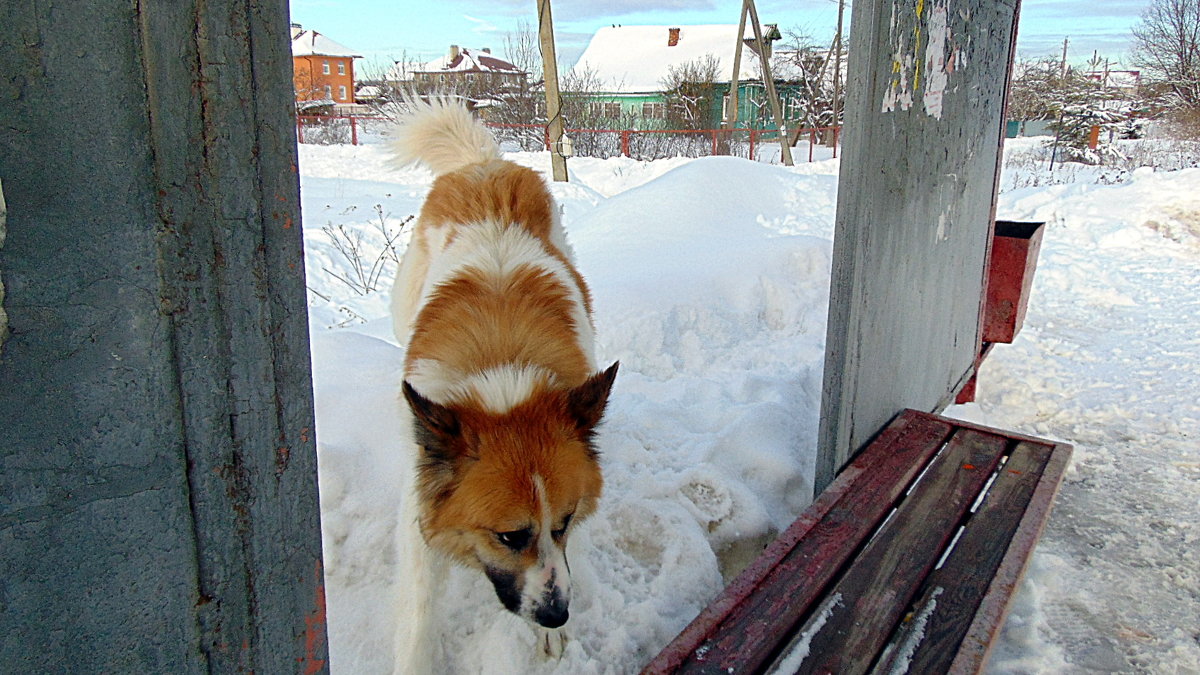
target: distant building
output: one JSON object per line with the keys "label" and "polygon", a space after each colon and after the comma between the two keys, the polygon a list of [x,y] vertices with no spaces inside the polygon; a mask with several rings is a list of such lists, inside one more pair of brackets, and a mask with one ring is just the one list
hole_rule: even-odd
{"label": "distant building", "polygon": [[[733,77],[733,65],[738,25],[656,26],[613,26],[597,31],[572,71],[568,81],[592,83],[588,91],[566,92],[587,105],[592,117],[644,129],[660,127],[664,122],[668,100],[667,83],[673,70],[707,59],[716,59],[718,67],[713,86],[713,103],[706,114],[708,128],[718,128],[724,119]],[[812,83],[801,82],[819,70],[827,84],[832,82],[832,68],[818,68],[829,55],[826,51],[803,52],[773,49],[773,43],[783,38],[775,24],[763,24],[762,34],[785,119],[802,120],[808,108]],[[752,27],[747,26],[742,36],[743,46],[738,75],[738,106],[736,126],[750,128],[772,126],[762,72]]]}
{"label": "distant building", "polygon": [[1126,94],[1135,94],[1139,88],[1141,83],[1140,70],[1106,70],[1092,71],[1085,73],[1085,78],[1090,81],[1100,83],[1104,89],[1116,90]]}
{"label": "distant building", "polygon": [[315,31],[303,29],[299,24],[292,24],[292,51],[294,71],[294,87],[297,104],[302,110],[326,107],[342,104],[353,104],[355,100],[354,58],[363,58],[346,47]]}
{"label": "distant building", "polygon": [[511,63],[493,55],[489,48],[477,49],[461,48],[457,45],[451,45],[447,55],[426,63],[413,65],[405,78],[418,92],[441,91],[457,93],[475,98],[488,97],[499,97],[509,93],[518,93],[526,90],[528,73]]}

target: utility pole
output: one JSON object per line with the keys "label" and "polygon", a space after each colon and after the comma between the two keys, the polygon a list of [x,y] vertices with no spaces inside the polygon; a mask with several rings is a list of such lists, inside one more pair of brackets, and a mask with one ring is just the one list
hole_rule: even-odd
{"label": "utility pole", "polygon": [[550,0],[538,0],[539,18],[539,36],[543,65],[548,122],[547,133],[549,137],[553,181],[568,182],[566,158],[562,153],[563,125],[561,114],[561,106]]}
{"label": "utility pole", "polygon": [[736,41],[731,82],[729,96],[729,102],[723,123],[726,129],[731,131],[736,125],[739,115],[739,101],[740,71],[748,1],[744,0],[740,16]]}
{"label": "utility pole", "polygon": [[768,50],[764,40],[755,5],[753,0],[744,0],[744,11],[748,9],[751,23],[753,29],[758,53],[762,64],[763,78],[776,126],[778,131],[782,162],[786,166],[794,166],[781,109],[770,66]]}
{"label": "utility pole", "polygon": [[[840,126],[839,101],[841,94],[841,60],[843,33],[843,20],[845,4],[845,0],[839,0],[838,7],[838,14],[836,31],[834,59],[834,88],[832,100],[833,122],[834,127]],[[835,144],[837,136],[835,131],[831,144]]]}
{"label": "utility pole", "polygon": [[1067,72],[1067,57],[1069,38],[1064,38],[1060,69],[1060,78],[1065,81]]}

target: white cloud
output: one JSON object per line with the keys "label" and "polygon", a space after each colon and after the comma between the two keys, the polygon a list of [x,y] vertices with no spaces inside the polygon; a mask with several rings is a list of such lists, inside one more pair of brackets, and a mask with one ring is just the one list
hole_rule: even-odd
{"label": "white cloud", "polygon": [[497,26],[489,21],[464,14],[463,18],[476,25],[472,30],[472,32],[483,34],[484,33],[494,33],[500,30]]}

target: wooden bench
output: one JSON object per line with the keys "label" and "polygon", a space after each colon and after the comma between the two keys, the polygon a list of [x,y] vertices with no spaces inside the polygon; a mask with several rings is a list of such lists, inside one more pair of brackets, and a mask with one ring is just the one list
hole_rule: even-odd
{"label": "wooden bench", "polygon": [[980,670],[1045,521],[1071,453],[1071,446],[978,426],[908,409],[900,414],[771,545],[644,669],[643,673],[861,673],[865,672],[972,673]]}

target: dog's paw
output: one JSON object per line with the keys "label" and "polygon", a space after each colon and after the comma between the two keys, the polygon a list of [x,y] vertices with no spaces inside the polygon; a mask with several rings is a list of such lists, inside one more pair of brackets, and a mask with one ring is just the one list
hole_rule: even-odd
{"label": "dog's paw", "polygon": [[537,628],[538,638],[543,656],[547,659],[553,660],[557,660],[561,658],[564,652],[568,638],[564,630],[558,629]]}

